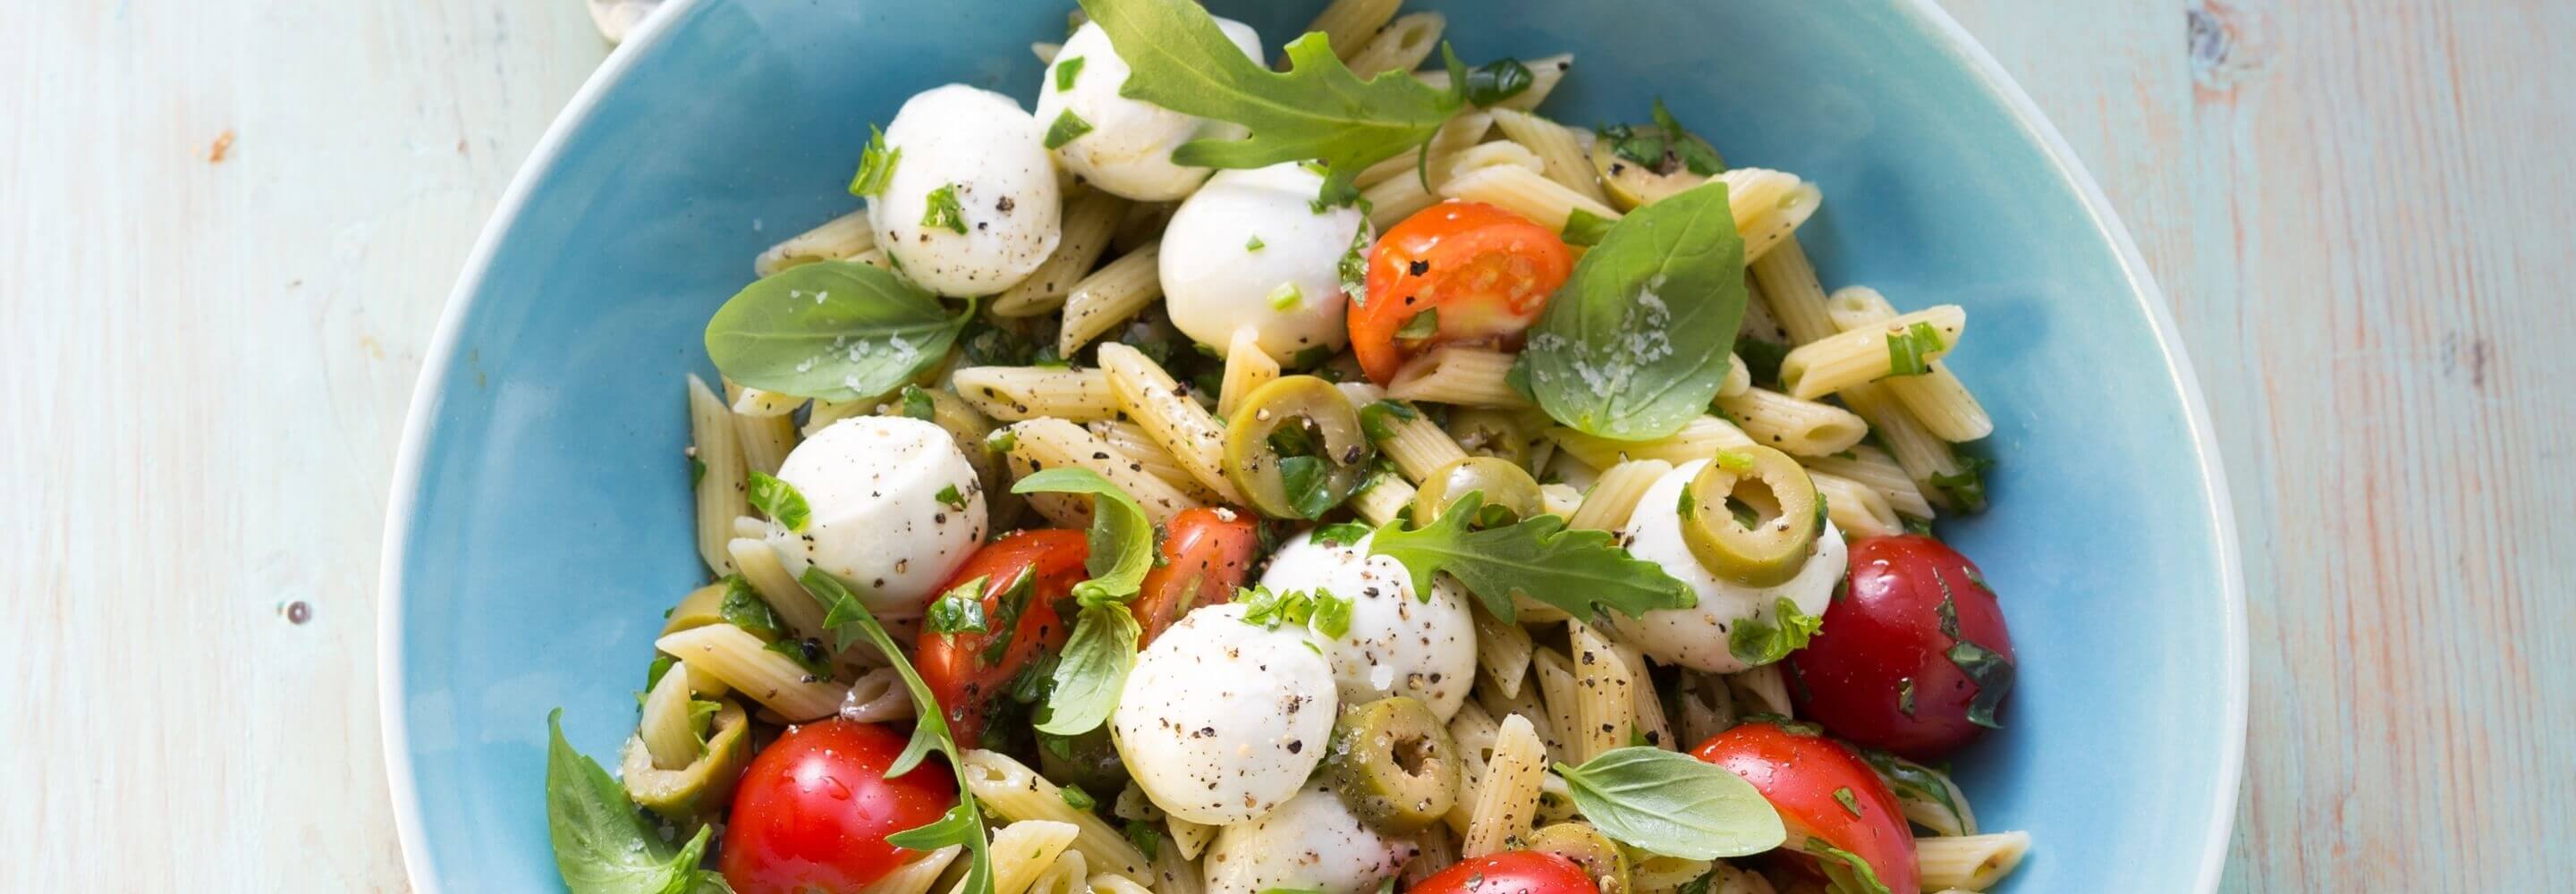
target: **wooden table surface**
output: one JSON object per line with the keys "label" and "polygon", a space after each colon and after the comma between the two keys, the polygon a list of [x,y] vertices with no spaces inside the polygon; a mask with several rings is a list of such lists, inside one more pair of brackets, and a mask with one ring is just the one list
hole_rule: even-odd
{"label": "wooden table surface", "polygon": [[[61,0],[0,8],[0,315],[0,641],[14,678],[0,686],[0,839],[22,845],[0,868],[4,890],[383,890],[403,887],[377,737],[373,595],[388,478],[408,396],[441,304],[481,223],[535,138],[605,52],[576,0],[258,0]],[[2227,889],[2541,891],[2576,863],[2576,348],[2576,201],[2575,3],[2545,1],[1947,0],[2064,131],[2135,233],[2182,326],[2225,449],[2251,590],[2252,742]]]}

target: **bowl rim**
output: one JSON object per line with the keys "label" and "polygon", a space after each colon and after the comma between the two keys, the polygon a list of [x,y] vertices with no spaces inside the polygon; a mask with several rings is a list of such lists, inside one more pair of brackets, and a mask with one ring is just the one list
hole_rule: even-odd
{"label": "bowl rim", "polygon": [[[571,97],[521,163],[481,231],[440,314],[415,384],[391,479],[384,539],[380,550],[376,630],[379,728],[398,841],[407,880],[415,892],[441,892],[440,880],[428,874],[426,833],[414,771],[404,698],[403,579],[429,431],[444,394],[468,309],[482,290],[503,235],[522,212],[538,182],[555,167],[565,144],[596,112],[601,97],[702,0],[673,0],[614,48]],[[2073,184],[2094,227],[2109,240],[2133,294],[2140,299],[2171,376],[2181,389],[2213,532],[2221,588],[2226,745],[2216,765],[2221,793],[2206,821],[2196,892],[2215,892],[2226,864],[2242,784],[2250,694],[2246,599],[2238,536],[2225,471],[2205,397],[2166,300],[2124,223],[2064,137],[1996,58],[1933,0],[1885,0],[1965,64],[1977,81],[2001,99],[2026,137],[2035,141],[2058,176]]]}

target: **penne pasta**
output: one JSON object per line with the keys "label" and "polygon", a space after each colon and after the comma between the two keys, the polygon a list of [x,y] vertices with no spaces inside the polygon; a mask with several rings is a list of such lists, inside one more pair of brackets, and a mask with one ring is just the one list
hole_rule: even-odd
{"label": "penne pasta", "polygon": [[1600,218],[1614,220],[1622,216],[1619,212],[1602,202],[1547,178],[1535,168],[1516,165],[1496,165],[1460,173],[1437,187],[1438,195],[1447,198],[1495,205],[1554,231],[1563,231],[1572,212],[1580,210]]}
{"label": "penne pasta", "polygon": [[1761,257],[1749,262],[1750,271],[1767,303],[1768,314],[1787,335],[1792,345],[1801,345],[1836,335],[1840,330],[1831,321],[1826,305],[1827,298],[1814,270],[1795,238],[1787,238]]}
{"label": "penne pasta", "polygon": [[1085,345],[1139,313],[1162,296],[1159,272],[1160,242],[1146,242],[1078,281],[1066,297],[1057,345],[1060,356],[1073,357]]}
{"label": "penne pasta", "polygon": [[1964,310],[1955,305],[1943,305],[1891,318],[1800,345],[1783,357],[1779,373],[1781,388],[1792,396],[1810,400],[1860,384],[1892,379],[1898,358],[1918,349],[1921,362],[1935,360],[1953,348],[1967,321]]}
{"label": "penne pasta", "polygon": [[1857,482],[1819,471],[1810,470],[1809,475],[1819,495],[1824,500],[1830,520],[1846,537],[1867,537],[1904,533],[1902,521],[1879,492]]}
{"label": "penne pasta", "polygon": [[[1927,371],[1917,376],[1892,376],[1880,381],[1886,390],[1900,401],[1934,435],[1948,441],[1959,442],[1982,439],[1992,433],[1993,425],[1990,415],[1940,359],[1926,359]],[[1828,314],[1837,326],[1847,331],[1885,323],[1899,316],[1891,304],[1875,290],[1856,286],[1839,290],[1828,298]]]}
{"label": "penne pasta", "polygon": [[1990,888],[2015,869],[2030,847],[2029,833],[2017,831],[1966,836],[1917,838],[1916,857],[1925,889],[1953,888],[1979,890]]}
{"label": "penne pasta", "polygon": [[1459,853],[1465,857],[1482,856],[1507,849],[1511,840],[1525,835],[1532,829],[1542,784],[1546,753],[1528,718],[1514,715],[1500,721],[1491,759],[1478,782],[1468,828],[1462,837]]}
{"label": "penne pasta", "polygon": [[1548,759],[1552,762],[1578,763],[1587,758],[1591,742],[1578,709],[1580,687],[1571,659],[1555,648],[1540,648],[1533,652],[1532,675],[1538,684],[1541,705],[1556,735],[1548,743]]}
{"label": "penne pasta", "polygon": [[1060,237],[1054,251],[1031,273],[996,296],[990,306],[990,313],[1004,317],[1026,317],[1052,312],[1063,305],[1074,286],[1088,274],[1109,246],[1110,238],[1127,211],[1127,201],[1104,191],[1094,190],[1066,203],[1063,211]]}
{"label": "penne pasta", "polygon": [[1040,367],[975,366],[959,368],[951,375],[957,395],[992,419],[1011,421],[1046,418],[1083,422],[1115,418],[1119,409],[1105,370]]}
{"label": "penne pasta", "polygon": [[754,269],[755,275],[764,278],[794,266],[820,261],[851,259],[875,247],[875,239],[864,208],[842,215],[768,248],[755,258]]}
{"label": "penne pasta", "polygon": [[1858,443],[1868,433],[1868,426],[1859,416],[1840,408],[1763,389],[1749,388],[1743,395],[1717,397],[1715,407],[1730,417],[1752,441],[1798,456],[1822,456],[1845,450]]}
{"label": "penne pasta", "polygon": [[746,468],[729,408],[703,380],[693,375],[688,378],[693,457],[699,470],[695,480],[697,542],[702,559],[717,576],[732,573],[734,568],[727,546],[733,537],[732,520],[749,512]]}
{"label": "penne pasta", "polygon": [[[730,415],[745,468],[768,475],[775,475],[799,439],[798,429],[792,417],[787,415],[753,415],[733,411]],[[758,392],[747,390],[743,393],[748,397]]]}
{"label": "penne pasta", "polygon": [[1407,152],[1372,165],[1354,177],[1355,184],[1364,190],[1398,176],[1420,179],[1429,170],[1423,164],[1424,159],[1436,160],[1448,158],[1482,142],[1493,121],[1487,112],[1469,111],[1451,117],[1427,143],[1426,152]]}
{"label": "penne pasta", "polygon": [[[991,855],[993,894],[1022,894],[1031,890],[1034,883],[1056,866],[1059,856],[1066,854],[1080,831],[1075,824],[1051,820],[1024,819],[1014,821],[992,832],[988,850]],[[950,889],[950,894],[965,894],[963,881]]]}
{"label": "penne pasta", "polygon": [[1934,518],[1934,512],[1920,488],[1897,461],[1885,451],[1867,444],[1859,444],[1840,452],[1823,456],[1803,457],[1800,461],[1814,471],[1850,480],[1878,492],[1896,514],[1924,519]]}
{"label": "penne pasta", "polygon": [[1333,0],[1311,23],[1305,30],[1324,34],[1337,55],[1346,62],[1355,57],[1365,46],[1367,41],[1395,17],[1402,0]]}
{"label": "penne pasta", "polygon": [[1039,820],[1073,825],[1077,830],[1069,845],[1083,853],[1091,868],[1117,875],[1142,884],[1150,884],[1154,879],[1145,856],[1116,829],[1095,815],[1074,809],[1064,801],[1061,788],[1016,760],[991,750],[967,750],[958,769],[959,780],[975,794],[978,802],[1006,821]]}
{"label": "penne pasta", "polygon": [[1540,170],[1550,179],[1594,200],[1606,203],[1608,198],[1600,187],[1598,178],[1586,150],[1585,137],[1573,129],[1527,112],[1508,108],[1497,108],[1491,111],[1495,127],[1509,140],[1526,147],[1540,162]]}
{"label": "penne pasta", "polygon": [[1672,463],[1658,458],[1617,462],[1601,473],[1568,523],[1570,528],[1596,530],[1618,530],[1625,527],[1646,490],[1674,467]]}
{"label": "penne pasta", "polygon": [[792,722],[809,721],[836,713],[848,688],[812,674],[790,657],[768,649],[765,641],[731,624],[719,623],[666,634],[656,641],[656,648],[716,677],[738,692]]}
{"label": "penne pasta", "polygon": [[1161,524],[1182,511],[1203,505],[1186,492],[1146,472],[1142,464],[1126,458],[1101,439],[1073,423],[1057,418],[1041,418],[1015,423],[1007,429],[1013,438],[1009,454],[1014,461],[1025,461],[1032,470],[1071,467],[1087,469],[1112,482],[1136,500],[1150,518]]}
{"label": "penne pasta", "polygon": [[1281,365],[1258,347],[1258,330],[1251,327],[1245,327],[1237,330],[1226,353],[1217,411],[1220,416],[1231,417],[1245,396],[1255,389],[1279,377]]}
{"label": "penne pasta", "polygon": [[1386,72],[1409,71],[1422,63],[1438,46],[1446,24],[1445,16],[1432,12],[1417,12],[1398,17],[1378,31],[1363,47],[1347,58],[1348,67],[1358,78],[1367,79]]}
{"label": "penne pasta", "polygon": [[1476,633],[1477,662],[1488,684],[1500,687],[1506,695],[1517,695],[1527,674],[1535,648],[1530,634],[1518,624],[1497,619],[1479,605],[1471,608],[1470,614]]}
{"label": "penne pasta", "polygon": [[926,894],[963,850],[961,846],[949,845],[917,856],[895,868],[886,875],[858,889],[859,894]]}
{"label": "penne pasta", "polygon": [[1387,384],[1387,395],[1394,399],[1455,405],[1518,409],[1532,407],[1531,402],[1508,385],[1505,378],[1516,358],[1512,353],[1477,347],[1442,346],[1406,363]]}
{"label": "penne pasta", "polygon": [[1120,408],[1206,487],[1231,503],[1239,504],[1243,501],[1223,472],[1224,431],[1216,422],[1159,364],[1130,346],[1109,342],[1099,347],[1099,358]]}
{"label": "penne pasta", "polygon": [[1579,621],[1567,622],[1571,665],[1575,686],[1573,697],[1576,734],[1569,738],[1569,762],[1579,764],[1606,752],[1630,745],[1636,722],[1634,703],[1637,681],[1607,640]]}

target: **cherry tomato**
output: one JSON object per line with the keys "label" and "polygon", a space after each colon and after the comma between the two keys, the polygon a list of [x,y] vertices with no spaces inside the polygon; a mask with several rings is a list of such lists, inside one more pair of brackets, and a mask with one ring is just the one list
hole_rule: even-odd
{"label": "cherry tomato", "polygon": [[1140,646],[1147,643],[1195,607],[1227,603],[1246,578],[1253,553],[1258,549],[1257,523],[1248,515],[1222,509],[1194,508],[1176,514],[1167,525],[1168,531],[1161,548],[1162,564],[1150,571],[1142,582],[1140,594],[1131,607],[1141,626]]}
{"label": "cherry tomato", "polygon": [[1599,894],[1596,885],[1576,863],[1559,855],[1536,851],[1506,851],[1484,856],[1467,858],[1427,878],[1410,888],[1408,894]]}
{"label": "cherry tomato", "polygon": [[[1796,732],[1771,723],[1751,721],[1711,737],[1692,752],[1696,758],[1725,768],[1748,781],[1779,811],[1794,840],[1803,835],[1865,861],[1890,894],[1919,894],[1921,886],[1912,836],[1894,795],[1868,764],[1846,747],[1819,735]],[[1829,873],[1839,861],[1836,857],[1818,856]],[[1809,854],[1821,853],[1811,842]]]}
{"label": "cherry tomato", "polygon": [[[1462,343],[1517,348],[1524,331],[1535,322],[1548,297],[1568,278],[1573,255],[1556,233],[1493,205],[1451,201],[1421,211],[1392,227],[1377,241],[1369,260],[1364,303],[1352,307],[1347,318],[1355,356],[1370,379],[1382,385],[1390,381],[1407,358],[1441,344]],[[1436,310],[1436,330],[1422,337],[1398,336],[1421,313]]]}
{"label": "cherry tomato", "polygon": [[984,725],[986,704],[1032,662],[1060,648],[1070,633],[1055,607],[1085,575],[1086,534],[1071,530],[1035,530],[1012,533],[979,548],[931,597],[934,601],[956,586],[983,577],[982,603],[987,632],[940,633],[925,624],[917,642],[915,666],[943,708],[954,739],[970,744],[979,740]]}
{"label": "cherry tomato", "polygon": [[886,843],[886,836],[935,821],[957,803],[954,774],[940,761],[926,762],[897,779],[886,779],[883,772],[906,745],[907,737],[881,726],[836,718],[792,728],[756,756],[743,775],[731,805],[718,865],[723,876],[741,894],[795,894],[809,891],[852,892],[880,878],[908,859],[909,852]]}
{"label": "cherry tomato", "polygon": [[1801,717],[1817,721],[1834,734],[1861,745],[1888,750],[1917,761],[1933,762],[1976,738],[2010,690],[2014,676],[2014,649],[1997,599],[1974,564],[1936,539],[1915,534],[1864,539],[1851,545],[1847,593],[1828,604],[1820,634],[1789,659],[1793,692]]}

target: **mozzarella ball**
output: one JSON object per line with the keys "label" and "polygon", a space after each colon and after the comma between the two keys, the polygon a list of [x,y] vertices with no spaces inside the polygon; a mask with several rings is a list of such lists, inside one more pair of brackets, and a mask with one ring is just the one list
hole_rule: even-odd
{"label": "mozzarella ball", "polygon": [[1256,333],[1260,349],[1282,363],[1311,348],[1339,349],[1348,341],[1339,265],[1354,249],[1365,255],[1365,218],[1357,207],[1314,209],[1324,178],[1294,162],[1257,169],[1220,171],[1176,209],[1163,237],[1159,271],[1172,323],[1191,338],[1222,353],[1229,350],[1236,330],[1249,327]]}
{"label": "mozzarella ball", "polygon": [[[1053,162],[1043,145],[1044,127],[1006,96],[958,84],[921,92],[907,101],[884,132],[888,151],[900,153],[881,192],[868,200],[869,222],[881,246],[909,279],[938,294],[955,296],[988,295],[1002,291],[1032,273],[1056,247],[1060,237],[1061,198]],[[953,213],[954,224],[929,217],[935,200],[943,212]]]}
{"label": "mozzarella ball", "polygon": [[[835,422],[792,449],[775,476],[793,486],[807,503],[810,518],[803,532],[792,532],[772,521],[767,538],[790,573],[801,575],[807,567],[819,567],[850,585],[872,613],[893,619],[920,616],[928,596],[982,543],[986,530],[986,507],[977,474],[948,432],[933,423],[906,417],[862,416]],[[939,499],[951,487],[962,508]]]}
{"label": "mozzarella ball", "polygon": [[1647,489],[1622,537],[1626,548],[1638,559],[1655,563],[1696,592],[1697,604],[1691,608],[1655,610],[1635,619],[1612,611],[1612,623],[1621,636],[1656,661],[1707,672],[1732,673],[1749,668],[1729,650],[1729,636],[1734,626],[1749,619],[1777,626],[1776,601],[1785,596],[1807,615],[1821,617],[1846,569],[1848,552],[1840,532],[1828,521],[1817,540],[1816,549],[1793,579],[1772,587],[1750,587],[1719,579],[1701,564],[1684,540],[1678,508],[1680,493],[1706,462],[1699,460],[1671,470]]}
{"label": "mozzarella ball", "polygon": [[1167,814],[1203,824],[1222,825],[1261,816],[1296,794],[1326,751],[1339,705],[1329,668],[1298,629],[1271,630],[1243,622],[1244,606],[1230,604],[1197,609],[1155,640],[1137,657],[1111,721],[1121,756],[1137,786]]}
{"label": "mozzarella ball", "polygon": [[1455,714],[1466,698],[1476,670],[1476,638],[1468,606],[1469,594],[1448,577],[1437,577],[1428,600],[1419,599],[1404,566],[1392,557],[1367,555],[1368,537],[1355,544],[1330,546],[1314,541],[1310,532],[1291,539],[1274,557],[1260,584],[1275,593],[1326,591],[1353,604],[1350,627],[1343,636],[1328,639],[1310,631],[1325,653],[1343,704],[1359,704],[1393,695],[1408,695],[1423,701],[1443,722]]}
{"label": "mozzarella ball", "polygon": [[[1183,198],[1209,177],[1210,169],[1178,165],[1170,159],[1173,149],[1196,138],[1240,134],[1239,126],[1199,118],[1119,94],[1131,71],[1098,24],[1086,22],[1067,39],[1048,69],[1040,90],[1035,120],[1045,127],[1053,127],[1067,111],[1092,129],[1054,151],[1064,166],[1102,190],[1137,201],[1171,201]],[[1259,35],[1248,25],[1217,17],[1218,28],[1249,58],[1260,61]],[[1075,66],[1069,85],[1060,77],[1067,66]]]}
{"label": "mozzarella ball", "polygon": [[1328,894],[1366,894],[1397,873],[1420,849],[1410,838],[1384,836],[1366,826],[1325,783],[1311,784],[1275,810],[1256,819],[1224,826],[1208,848],[1203,871],[1206,894],[1257,894],[1268,889],[1313,890]]}

